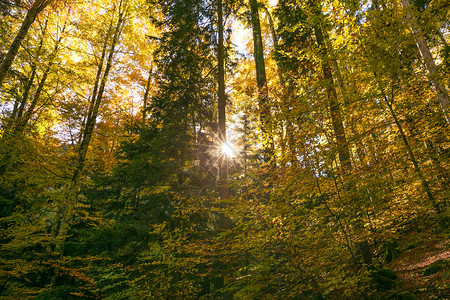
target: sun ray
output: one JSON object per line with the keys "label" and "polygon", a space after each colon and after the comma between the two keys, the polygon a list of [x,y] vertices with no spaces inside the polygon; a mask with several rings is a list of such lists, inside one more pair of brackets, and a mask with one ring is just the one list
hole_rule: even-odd
{"label": "sun ray", "polygon": [[226,155],[227,157],[231,158],[235,156],[235,152],[236,152],[233,147],[229,142],[226,142],[222,144],[221,149],[222,154]]}

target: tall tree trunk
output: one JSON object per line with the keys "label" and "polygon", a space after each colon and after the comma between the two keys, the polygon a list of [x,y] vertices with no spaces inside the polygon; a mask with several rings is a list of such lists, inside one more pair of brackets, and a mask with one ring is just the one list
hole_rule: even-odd
{"label": "tall tree trunk", "polygon": [[[322,29],[320,20],[313,27],[319,49],[319,53],[321,57],[322,72],[326,81],[326,87],[328,98],[328,103],[334,134],[336,141],[340,165],[344,176],[350,173],[352,169],[349,150],[342,118],[340,105],[338,99],[334,81],[332,68],[330,62],[329,52]],[[322,14],[320,6],[310,0],[309,4],[314,13],[314,17],[321,19],[322,18]],[[342,81],[342,88],[345,89]]]}
{"label": "tall tree trunk", "polygon": [[34,96],[29,106],[23,115],[17,121],[14,130],[14,135],[17,136],[21,135],[24,131],[35,110],[41,94],[45,85],[46,80],[51,69],[53,62],[50,62],[45,71],[44,72]]}
{"label": "tall tree trunk", "polygon": [[14,117],[15,117],[16,120],[22,118],[28,99],[31,88],[33,85],[34,80],[36,75],[36,70],[37,68],[35,63],[32,63],[32,71],[29,79],[25,87],[24,92],[16,113]]}
{"label": "tall tree trunk", "polygon": [[[34,60],[31,64],[32,71],[28,82],[25,87],[23,95],[21,101],[17,100],[14,106],[14,109],[11,118],[12,119],[11,124],[15,123],[16,120],[21,118],[28,100],[29,93],[33,84],[36,75],[37,69],[36,63]],[[42,49],[46,31],[48,23],[48,19],[47,19],[41,34],[40,39],[38,50],[36,51],[35,58],[37,59],[41,54]]]}
{"label": "tall tree trunk", "polygon": [[[79,183],[85,162],[86,156],[94,128],[96,124],[96,120],[109,73],[112,66],[112,61],[115,53],[115,49],[124,21],[125,10],[122,6],[122,1],[119,10],[119,17],[114,32],[109,50],[105,69],[102,76],[102,72],[101,72],[103,65],[105,56],[103,55],[98,68],[99,72],[97,73],[96,84],[94,88],[95,93],[97,89],[97,84],[99,81],[98,92],[93,94],[89,111],[81,141],[78,151],[78,156],[75,165],[74,172],[72,176],[71,181],[66,194],[66,200],[60,227],[56,239],[55,251],[58,255],[63,253],[63,246],[67,236],[68,231],[70,227],[70,222],[72,218],[76,201],[78,195]],[[109,32],[107,33],[102,54],[106,52],[107,43],[111,37]]]}
{"label": "tall tree trunk", "polygon": [[[336,80],[338,85],[344,106],[350,105],[351,100],[345,84],[344,79],[340,70],[339,64],[336,58],[336,54],[327,32],[323,32],[326,47],[329,51],[329,58],[331,62],[333,71],[333,76]],[[353,137],[354,145],[355,145],[357,154],[361,161],[364,159],[364,150],[363,152],[364,147],[360,139],[357,135],[356,128],[355,129],[356,116],[352,116],[349,122],[349,126],[350,132]]]}
{"label": "tall tree trunk", "polygon": [[254,56],[258,93],[258,98],[260,114],[261,129],[263,133],[263,147],[264,161],[267,163],[272,161],[273,157],[273,141],[271,131],[271,119],[268,101],[268,95],[267,82],[265,68],[263,45],[261,31],[259,13],[259,5],[257,0],[249,0],[252,25],[254,52]]}
{"label": "tall tree trunk", "polygon": [[334,77],[336,80],[340,90],[344,105],[349,104],[350,100],[349,100],[347,91],[342,74],[341,73],[338,62],[336,58],[336,56],[334,48],[331,42],[329,37],[328,32],[324,31],[326,32],[322,32],[324,37],[325,44],[327,49],[330,53],[328,55],[332,65]]}
{"label": "tall tree trunk", "polygon": [[[353,212],[354,225],[355,230],[361,231],[361,238],[356,244],[361,254],[363,260],[366,265],[372,265],[372,253],[367,239],[362,232],[363,230],[363,218],[360,216],[361,208],[356,205],[361,205],[359,197],[357,194],[355,181],[349,176],[352,170],[351,158],[342,117],[341,110],[336,91],[332,67],[330,64],[331,60],[321,25],[322,24],[320,20],[313,27],[319,49],[319,53],[321,57],[322,72],[326,81],[326,87],[328,98],[328,104],[330,113],[334,136],[336,143],[341,170],[343,175],[345,188],[349,193],[352,205],[358,210]],[[315,13],[315,17],[322,18],[322,12],[320,6],[310,0],[309,5]],[[345,98],[345,87],[342,80],[343,95]]]}
{"label": "tall tree trunk", "polygon": [[[222,0],[217,0],[218,26],[218,116],[219,142],[221,143],[220,147],[227,142],[226,129],[226,107],[225,84],[225,73],[224,56],[223,17],[223,13]],[[228,196],[227,182],[228,172],[228,158],[226,154],[222,153],[222,157],[219,161],[219,193],[222,198],[227,198]]]}
{"label": "tall tree trunk", "polygon": [[328,53],[321,27],[318,24],[314,26],[314,30],[317,42],[320,48],[321,59],[322,61],[322,71],[326,81],[326,86],[328,97],[328,102],[334,134],[336,140],[339,159],[344,176],[350,173],[352,167],[350,159],[350,154],[343,124],[340,106],[338,100],[334,82],[332,70],[329,61]]}
{"label": "tall tree trunk", "polygon": [[[4,145],[5,151],[2,155],[0,163],[0,176],[3,176],[6,172],[11,162],[11,152],[15,147],[17,142],[17,138],[21,134],[18,134],[17,129],[20,125],[24,118],[27,113],[25,110],[31,90],[33,86],[34,81],[36,77],[37,71],[36,61],[32,61],[31,66],[31,74],[24,88],[23,94],[21,98],[16,100],[15,102],[13,111],[10,117],[6,122],[4,131],[0,143]],[[39,46],[35,54],[35,58],[37,58],[41,55],[45,34],[47,27],[47,19],[46,21],[43,30],[42,34],[40,38]]]}
{"label": "tall tree trunk", "polygon": [[62,40],[62,34],[64,33],[66,26],[67,22],[63,27],[60,33],[61,36],[59,37],[54,46],[54,48],[49,57],[49,61],[46,68],[43,73],[38,85],[37,89],[32,100],[29,105],[24,114],[18,117],[14,130],[14,135],[18,136],[22,134],[26,127],[33,114],[38,103],[42,92],[45,86],[46,81],[53,65],[55,59],[58,52],[59,47]]}
{"label": "tall tree trunk", "polygon": [[[283,147],[286,148],[285,144],[287,144],[289,159],[291,166],[295,164],[297,160],[297,156],[294,135],[294,128],[293,123],[290,116],[290,103],[289,99],[293,99],[294,97],[292,90],[292,88],[287,86],[283,76],[283,67],[279,64],[278,60],[276,60],[278,79],[279,77],[279,82],[283,89],[282,93],[283,103],[283,112],[286,119],[286,137],[284,140]],[[272,35],[273,49],[275,53],[279,53],[278,36],[275,27],[273,19],[270,13],[265,5],[260,4],[260,6],[263,10],[268,18],[271,35]]]}
{"label": "tall tree trunk", "polygon": [[430,80],[437,94],[438,100],[441,106],[443,113],[448,125],[450,125],[450,114],[449,116],[450,102],[448,92],[445,86],[442,82],[439,74],[434,60],[427,44],[424,38],[424,36],[416,18],[413,13],[409,0],[400,0],[401,4],[405,11],[408,22],[412,32],[415,37],[417,46],[422,57],[425,65],[429,73]]}
{"label": "tall tree trunk", "polygon": [[28,11],[19,31],[14,40],[10,46],[8,51],[6,55],[2,61],[0,65],[0,86],[2,85],[3,81],[13,62],[17,54],[22,42],[25,38],[27,34],[29,29],[35,20],[38,15],[46,6],[52,2],[52,0],[36,0]]}
{"label": "tall tree trunk", "polygon": [[12,153],[15,146],[16,146],[17,140],[16,130],[15,130],[22,117],[29,95],[36,73],[36,66],[33,62],[31,73],[24,88],[24,91],[22,97],[16,100],[13,112],[9,119],[7,119],[4,125],[3,135],[1,136],[0,143],[2,149],[0,151],[0,177],[4,175],[7,171],[11,165],[12,161]]}
{"label": "tall tree trunk", "polygon": [[[93,90],[87,115],[86,116],[83,122],[82,127],[82,131],[86,131],[85,130],[88,120],[92,118],[91,116],[92,116],[98,94],[98,90],[101,78],[102,78],[103,66],[106,56],[107,48],[109,40],[111,36],[111,33],[113,29],[113,20],[111,20],[107,31],[105,34],[104,42],[102,47],[102,51],[99,63]],[[84,135],[80,135],[80,138],[79,143],[81,144],[82,139]]]}
{"label": "tall tree trunk", "polygon": [[147,113],[148,101],[149,94],[151,81],[152,77],[152,66],[150,66],[148,78],[146,84],[145,91],[143,99],[142,118],[142,125],[145,126],[146,122]]}
{"label": "tall tree trunk", "polygon": [[[279,52],[278,37],[275,27],[273,19],[270,13],[265,5],[260,4],[261,9],[263,10],[266,15],[269,22],[270,31],[272,36],[273,48],[274,52],[277,53]],[[280,85],[285,89],[286,87],[285,82],[283,76],[283,70],[278,61],[276,61],[277,67],[277,72],[279,79]],[[261,31],[260,34],[261,36]]]}

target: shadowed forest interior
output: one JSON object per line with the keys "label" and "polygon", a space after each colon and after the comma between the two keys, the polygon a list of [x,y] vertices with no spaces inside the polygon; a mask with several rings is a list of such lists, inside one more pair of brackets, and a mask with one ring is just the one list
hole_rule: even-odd
{"label": "shadowed forest interior", "polygon": [[434,299],[450,299],[450,45],[450,2],[442,0],[76,0],[0,0],[0,299]]}

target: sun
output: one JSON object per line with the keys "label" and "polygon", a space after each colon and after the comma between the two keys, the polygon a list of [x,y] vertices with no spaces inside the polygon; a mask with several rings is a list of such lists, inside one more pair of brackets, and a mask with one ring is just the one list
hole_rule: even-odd
{"label": "sun", "polygon": [[221,148],[221,152],[225,155],[231,158],[235,156],[235,151],[233,147],[227,142],[225,143],[223,143]]}

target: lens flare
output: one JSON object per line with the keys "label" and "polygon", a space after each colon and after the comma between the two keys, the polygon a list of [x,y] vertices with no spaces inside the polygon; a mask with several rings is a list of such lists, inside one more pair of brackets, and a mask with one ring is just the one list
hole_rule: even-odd
{"label": "lens flare", "polygon": [[235,155],[235,151],[232,146],[228,143],[224,143],[223,145],[222,143],[222,147],[221,150],[223,154],[229,157],[234,157]]}

